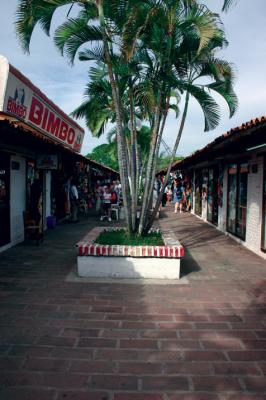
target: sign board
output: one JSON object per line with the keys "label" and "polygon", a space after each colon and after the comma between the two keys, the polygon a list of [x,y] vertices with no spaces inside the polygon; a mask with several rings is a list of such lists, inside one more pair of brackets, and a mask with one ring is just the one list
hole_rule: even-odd
{"label": "sign board", "polygon": [[36,87],[23,75],[11,65],[8,62],[5,57],[0,56],[0,111],[9,115],[13,116],[31,126],[35,128],[44,135],[49,137],[67,147],[77,152],[80,152],[84,136],[84,130],[73,120],[69,117],[52,102]]}
{"label": "sign board", "polygon": [[39,155],[37,156],[36,167],[38,169],[45,169],[49,170],[53,169],[58,169],[58,156],[56,155]]}

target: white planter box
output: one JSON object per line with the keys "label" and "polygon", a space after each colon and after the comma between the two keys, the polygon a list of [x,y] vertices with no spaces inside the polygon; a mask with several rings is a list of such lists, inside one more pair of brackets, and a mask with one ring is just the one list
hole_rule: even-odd
{"label": "white planter box", "polygon": [[78,276],[89,278],[127,278],[174,279],[180,279],[180,261],[184,254],[184,249],[170,231],[161,233],[166,246],[140,246],[98,245],[95,241],[101,231],[107,228],[95,228],[77,244],[78,255],[77,256],[77,266]]}

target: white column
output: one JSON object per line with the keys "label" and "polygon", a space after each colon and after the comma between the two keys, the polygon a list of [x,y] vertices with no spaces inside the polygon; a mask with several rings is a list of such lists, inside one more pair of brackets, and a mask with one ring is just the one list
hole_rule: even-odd
{"label": "white column", "polygon": [[263,156],[258,157],[254,154],[249,162],[248,184],[247,187],[248,190],[247,195],[247,215],[246,238],[246,246],[252,250],[259,253],[261,252],[261,243],[262,221],[262,215],[263,183]]}
{"label": "white column", "polygon": [[46,217],[51,215],[51,171],[46,171],[45,178],[46,179],[45,184],[45,215]]}
{"label": "white column", "polygon": [[222,206],[219,205],[218,220],[218,227],[221,231],[226,232],[226,228],[227,208],[227,200],[228,180],[228,166],[226,165],[223,170],[223,187]]}
{"label": "white column", "polygon": [[24,230],[23,211],[25,211],[26,203],[26,162],[25,158],[18,156],[11,156],[10,183],[10,214],[11,222],[10,220],[11,236],[11,244],[16,244],[24,240]]}

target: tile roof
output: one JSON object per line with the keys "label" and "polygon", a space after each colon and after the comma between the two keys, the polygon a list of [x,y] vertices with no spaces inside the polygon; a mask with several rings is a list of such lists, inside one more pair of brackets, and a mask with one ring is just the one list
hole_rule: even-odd
{"label": "tile roof", "polygon": [[36,129],[21,121],[15,118],[0,112],[0,122],[4,122],[15,129],[22,129],[25,133],[37,138],[42,141],[51,145],[56,146],[70,154],[76,157],[75,158],[88,163],[94,166],[97,168],[109,171],[115,173],[119,175],[119,172],[88,157],[82,155],[71,150],[67,147],[60,143],[55,141],[47,136],[43,134]]}
{"label": "tile roof", "polygon": [[[215,147],[216,145],[221,144],[227,140],[227,139],[232,137],[234,136],[239,137],[241,134],[250,129],[258,127],[264,124],[264,122],[266,126],[266,115],[251,120],[231,129],[215,139],[204,147],[198,150],[197,150],[190,155],[184,158],[183,160],[175,162],[172,167],[172,169],[176,169],[174,168],[180,163],[182,163],[198,155]],[[162,172],[165,170],[161,171]]]}

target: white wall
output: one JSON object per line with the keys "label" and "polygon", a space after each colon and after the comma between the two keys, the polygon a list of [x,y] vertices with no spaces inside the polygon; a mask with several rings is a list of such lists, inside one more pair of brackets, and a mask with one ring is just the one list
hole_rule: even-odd
{"label": "white wall", "polygon": [[[261,239],[262,221],[262,217],[263,185],[263,156],[258,157],[254,153],[249,163],[248,185],[247,206],[247,221],[246,242],[246,246],[257,253],[261,251]],[[252,172],[252,165],[257,164],[257,172],[255,173]]]}
{"label": "white wall", "polygon": [[226,226],[227,206],[227,197],[228,177],[228,168],[226,165],[223,170],[223,194],[222,207],[219,206],[218,209],[218,229],[224,232],[226,232]]}
{"label": "white wall", "polygon": [[[226,234],[252,251],[266,259],[266,254],[261,251],[262,226],[263,218],[262,212],[263,210],[263,166],[263,156],[258,156],[254,152],[249,163],[249,169],[247,187],[247,215],[246,236],[246,240],[244,241],[231,234],[226,232],[227,204],[228,176],[228,167],[226,164],[224,168],[223,185],[223,204],[221,208],[219,205],[218,216],[218,229]],[[206,222],[206,204],[203,199],[202,207],[203,206],[201,218]],[[252,165],[257,164],[257,173],[252,173]],[[193,209],[192,213],[194,213]]]}
{"label": "white wall", "polygon": [[[10,184],[10,216],[11,238],[11,245],[24,241],[24,232],[23,211],[25,210],[26,196],[26,162],[25,158],[18,156],[11,156]],[[12,161],[19,163],[19,170],[12,169]]]}

